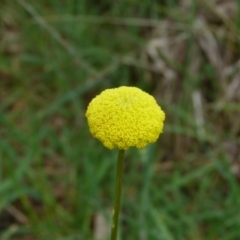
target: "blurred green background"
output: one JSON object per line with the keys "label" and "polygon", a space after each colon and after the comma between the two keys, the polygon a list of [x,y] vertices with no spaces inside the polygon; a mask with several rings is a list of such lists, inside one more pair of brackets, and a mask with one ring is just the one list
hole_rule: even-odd
{"label": "blurred green background", "polygon": [[85,117],[86,107],[91,99],[105,89],[125,85],[138,87],[154,96],[167,114],[164,131],[157,143],[142,150],[131,149],[126,153],[120,239],[128,240],[240,240],[240,234],[240,43],[240,2],[232,0],[157,0],[148,1],[128,0],[117,1],[103,0],[40,0],[36,1],[18,0],[1,0],[0,5],[0,216],[0,240],[108,240],[114,188],[117,150],[108,150],[90,135]]}

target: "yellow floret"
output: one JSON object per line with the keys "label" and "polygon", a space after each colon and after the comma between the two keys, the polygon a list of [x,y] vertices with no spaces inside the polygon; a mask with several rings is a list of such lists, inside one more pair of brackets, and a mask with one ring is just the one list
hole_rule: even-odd
{"label": "yellow floret", "polygon": [[115,147],[126,150],[130,147],[144,148],[147,144],[155,142],[158,138],[163,129],[165,114],[161,109],[154,98],[147,93],[135,87],[123,87],[108,89],[104,91],[93,99],[88,106],[86,114],[91,134],[102,142],[107,148],[111,149]]}

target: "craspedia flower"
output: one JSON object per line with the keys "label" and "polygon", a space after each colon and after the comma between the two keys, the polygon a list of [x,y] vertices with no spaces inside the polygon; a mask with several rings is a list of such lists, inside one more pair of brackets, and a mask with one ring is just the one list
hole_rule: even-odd
{"label": "craspedia flower", "polygon": [[130,147],[144,148],[147,144],[155,142],[158,138],[163,129],[165,114],[152,96],[138,88],[122,86],[118,88],[104,90],[101,94],[95,97],[90,103],[87,109],[86,115],[88,122],[91,134],[102,142],[107,148],[111,149],[115,147],[126,150]]}

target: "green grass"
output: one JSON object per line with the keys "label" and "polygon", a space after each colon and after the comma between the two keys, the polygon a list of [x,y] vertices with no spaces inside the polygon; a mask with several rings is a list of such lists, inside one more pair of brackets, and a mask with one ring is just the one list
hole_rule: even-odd
{"label": "green grass", "polygon": [[[104,89],[124,85],[133,85],[141,88],[155,96],[166,113],[166,122],[164,131],[157,143],[142,150],[130,149],[126,154],[120,235],[119,239],[134,240],[240,240],[240,200],[239,173],[235,174],[231,169],[239,165],[240,146],[239,135],[239,90],[230,98],[226,97],[234,76],[239,71],[234,65],[239,55],[238,18],[228,21],[214,14],[215,8],[196,0],[185,13],[181,10],[177,1],[144,1],[128,0],[111,2],[106,0],[97,1],[58,1],[54,0],[27,2],[20,0],[6,0],[0,2],[0,18],[2,22],[0,45],[0,240],[65,240],[94,239],[95,219],[97,214],[105,215],[110,228],[111,221],[108,213],[112,210],[117,150],[106,150],[101,143],[91,137],[84,114],[89,101]],[[152,59],[147,63],[141,61],[142,57],[148,50],[150,40],[164,37],[164,31],[157,31],[157,25],[168,19],[172,22],[168,29],[173,28],[170,39],[178,38],[178,34],[186,38],[176,57],[163,50],[158,49],[159,58],[166,64],[164,71],[155,71]],[[199,50],[199,40],[206,35],[193,27],[202,10],[205,14],[208,30],[213,32],[213,39],[217,42],[219,49],[227,55],[225,65],[218,69],[203,49]],[[200,91],[202,98],[202,108],[204,115],[204,126],[198,126],[193,100],[195,91]],[[171,82],[163,77],[168,68],[177,72],[177,78]],[[236,70],[222,80],[221,69],[230,65]],[[222,38],[217,35],[218,28],[228,31],[232,38],[226,34]],[[192,71],[192,63],[199,61],[200,66],[198,70]],[[67,15],[71,17],[70,21],[65,20]],[[217,22],[208,18],[210,14]],[[215,53],[213,46],[209,49]]]}

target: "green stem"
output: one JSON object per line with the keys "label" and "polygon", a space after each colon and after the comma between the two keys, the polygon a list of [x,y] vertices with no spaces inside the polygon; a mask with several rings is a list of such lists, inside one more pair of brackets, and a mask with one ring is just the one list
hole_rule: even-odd
{"label": "green stem", "polygon": [[115,195],[115,199],[113,213],[112,219],[111,234],[111,240],[115,240],[117,239],[118,223],[119,215],[121,200],[122,181],[123,171],[124,155],[125,151],[123,150],[119,150],[118,155],[118,159],[116,177]]}

